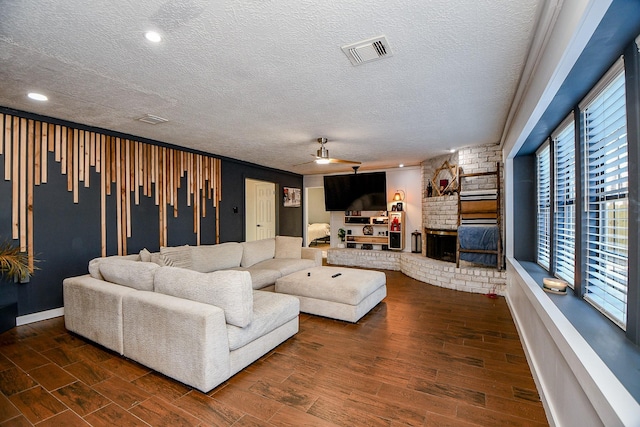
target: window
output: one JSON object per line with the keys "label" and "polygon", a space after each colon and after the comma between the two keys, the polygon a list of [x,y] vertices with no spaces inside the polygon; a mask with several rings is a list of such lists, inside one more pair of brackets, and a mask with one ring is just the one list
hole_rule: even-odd
{"label": "window", "polygon": [[565,280],[572,286],[574,281],[575,255],[575,220],[576,216],[575,203],[576,194],[575,165],[575,138],[574,121],[571,116],[560,125],[558,133],[552,136],[554,147],[555,204],[554,209],[554,263],[553,270],[557,276]]}
{"label": "window", "polygon": [[581,111],[584,125],[583,138],[585,157],[586,257],[585,286],[585,299],[623,328],[626,328],[628,262],[628,164],[624,70],[620,69],[607,79],[607,85],[597,93]]}
{"label": "window", "polygon": [[549,270],[550,252],[550,228],[551,224],[550,217],[551,212],[550,179],[550,146],[547,142],[536,154],[537,188],[537,263]]}

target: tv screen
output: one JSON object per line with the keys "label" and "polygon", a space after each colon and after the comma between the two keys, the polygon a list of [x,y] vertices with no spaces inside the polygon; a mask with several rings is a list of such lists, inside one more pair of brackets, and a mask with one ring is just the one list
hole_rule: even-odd
{"label": "tv screen", "polygon": [[366,173],[343,175],[324,176],[325,208],[328,211],[365,210],[387,210],[386,189],[386,172],[376,172],[372,173]]}

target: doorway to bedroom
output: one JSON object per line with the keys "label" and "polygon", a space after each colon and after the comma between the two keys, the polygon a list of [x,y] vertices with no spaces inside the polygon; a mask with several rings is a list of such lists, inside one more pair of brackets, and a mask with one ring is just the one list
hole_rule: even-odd
{"label": "doorway to bedroom", "polygon": [[306,187],[307,229],[307,246],[320,248],[324,251],[330,247],[330,212],[325,210],[324,187]]}

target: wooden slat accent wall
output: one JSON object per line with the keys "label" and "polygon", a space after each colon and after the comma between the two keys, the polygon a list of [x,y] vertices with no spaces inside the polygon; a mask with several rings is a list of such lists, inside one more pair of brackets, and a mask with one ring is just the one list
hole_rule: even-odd
{"label": "wooden slat accent wall", "polygon": [[[101,241],[102,256],[107,256],[107,238],[115,238],[119,255],[127,255],[127,238],[132,237],[131,206],[140,202],[140,195],[154,199],[158,207],[160,229],[158,239],[160,246],[167,246],[167,214],[178,216],[178,190],[181,186],[181,178],[186,176],[187,206],[191,206],[195,235],[199,245],[201,238],[201,219],[206,216],[206,204],[209,199],[215,209],[221,199],[221,160],[213,157],[77,129],[41,121],[0,113],[0,156],[4,157],[4,180],[12,182],[12,238],[18,241],[19,247],[28,254],[30,267],[34,266],[33,208],[38,204],[34,197],[34,187],[47,183],[51,167],[48,163],[48,152],[54,153],[55,162],[60,163],[60,173],[67,176],[67,190],[72,193],[74,203],[80,203],[79,186],[90,187],[90,168],[99,174]],[[108,196],[116,197],[117,213],[116,230],[108,230],[106,206]],[[219,242],[219,213],[216,208],[216,241]]]}

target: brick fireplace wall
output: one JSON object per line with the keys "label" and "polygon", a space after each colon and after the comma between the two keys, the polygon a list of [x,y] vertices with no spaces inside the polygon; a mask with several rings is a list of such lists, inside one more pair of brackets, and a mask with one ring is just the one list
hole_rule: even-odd
{"label": "brick fireplace wall", "polygon": [[[496,162],[502,162],[502,153],[498,144],[489,144],[485,145],[462,148],[456,152],[426,160],[421,164],[422,176],[422,223],[424,229],[457,230],[457,194],[432,197],[427,197],[427,187],[436,172],[446,160],[452,165],[457,165],[466,173],[486,172],[495,170]],[[463,188],[468,190],[487,189],[495,188],[495,179],[491,177],[476,177],[474,178],[465,178],[462,184]],[[504,171],[501,169],[501,194],[502,218],[504,218]],[[440,173],[436,183],[440,179],[450,179],[449,174],[445,171]],[[425,246],[423,241],[423,256]]]}

